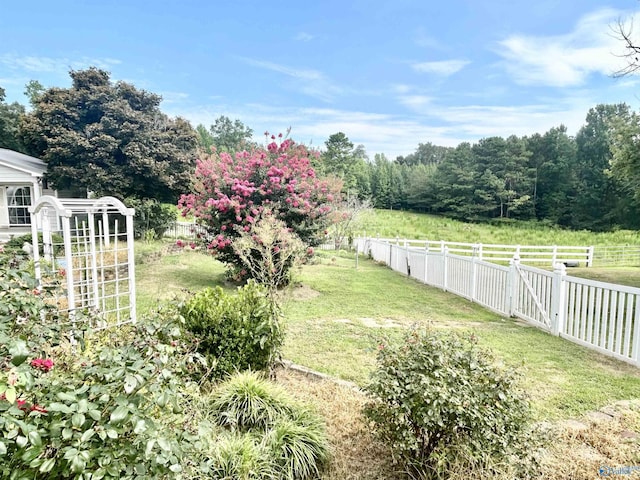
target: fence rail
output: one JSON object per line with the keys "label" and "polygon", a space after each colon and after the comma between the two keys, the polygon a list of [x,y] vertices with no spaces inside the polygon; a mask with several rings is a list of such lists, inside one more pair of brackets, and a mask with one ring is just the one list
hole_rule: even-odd
{"label": "fence rail", "polygon": [[520,258],[521,263],[530,263],[545,264],[552,266],[558,263],[564,263],[570,266],[584,265],[588,267],[593,265],[594,251],[594,246],[544,246],[510,245],[454,242],[443,241],[378,238],[374,239],[381,242],[409,247],[421,248],[428,251],[443,252],[446,248],[449,253],[465,256],[475,257],[479,260],[508,263],[515,255]]}
{"label": "fence rail", "polygon": [[442,250],[430,250],[422,246],[401,245],[378,239],[358,238],[356,244],[358,252],[370,255],[374,260],[384,263],[395,271],[408,275],[424,283],[456,294],[501,314],[520,318],[555,335],[640,367],[640,289],[568,276],[564,265],[559,259],[552,272],[522,264],[516,255],[507,266],[497,264],[472,256],[453,253],[445,246]]}
{"label": "fence rail", "polygon": [[200,225],[192,222],[173,222],[165,232],[164,236],[177,239],[177,238],[188,239],[195,239],[199,233],[203,235],[206,231],[206,229]]}
{"label": "fence rail", "polygon": [[626,245],[621,245],[619,246],[599,246],[595,248],[594,255],[594,263],[598,266],[640,266],[640,246]]}

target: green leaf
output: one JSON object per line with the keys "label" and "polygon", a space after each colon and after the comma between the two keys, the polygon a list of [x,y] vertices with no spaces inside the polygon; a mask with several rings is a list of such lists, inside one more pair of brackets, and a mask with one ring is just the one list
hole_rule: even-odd
{"label": "green leaf", "polygon": [[169,442],[165,439],[165,438],[161,437],[157,439],[157,442],[161,449],[165,451],[170,451],[171,449]]}
{"label": "green leaf", "polygon": [[62,431],[62,438],[65,440],[69,440],[73,435],[73,430],[70,428],[64,428]]}
{"label": "green leaf", "polygon": [[31,444],[37,447],[43,446],[42,445],[42,440],[40,435],[38,431],[32,431],[28,433],[28,437]]}
{"label": "green leaf", "polygon": [[17,340],[9,349],[9,353],[11,356],[11,363],[15,366],[19,366],[25,362],[28,357],[30,353],[24,340]]}
{"label": "green leaf", "polygon": [[124,385],[124,389],[127,394],[128,394],[132,393],[135,389],[138,383],[135,377],[135,376],[128,374],[130,375],[126,375]]}
{"label": "green leaf", "polygon": [[39,470],[40,473],[47,473],[51,471],[55,465],[57,459],[53,458],[48,458],[50,459],[45,460],[40,467]]}
{"label": "green leaf", "polygon": [[67,402],[75,402],[76,400],[76,395],[66,392],[58,392],[57,397],[61,400]]}
{"label": "green leaf", "polygon": [[94,410],[89,410],[88,413],[91,418],[96,421],[99,421],[101,418],[101,412],[98,410],[92,409]]}
{"label": "green leaf", "polygon": [[13,404],[15,401],[17,396],[16,391],[14,387],[9,387],[5,392],[5,398],[9,403]]}
{"label": "green leaf", "polygon": [[88,429],[90,430],[86,430],[82,435],[80,439],[81,442],[87,442],[88,440],[92,438],[95,433],[95,430],[93,429]]}
{"label": "green leaf", "polygon": [[0,441],[0,456],[5,455],[6,455],[7,451],[7,448],[5,443]]}
{"label": "green leaf", "polygon": [[76,456],[75,456],[71,462],[71,471],[74,473],[81,473],[85,470],[86,464],[86,462],[78,455]]}
{"label": "green leaf", "polygon": [[80,413],[77,413],[72,416],[71,422],[72,420],[72,425],[74,428],[81,429],[85,422],[85,415]]}
{"label": "green leaf", "polygon": [[125,420],[129,414],[129,409],[125,406],[119,406],[111,413],[110,418],[110,423],[119,423]]}
{"label": "green leaf", "polygon": [[52,402],[47,408],[48,411],[53,412],[61,412],[67,414],[72,413],[73,409],[66,405],[58,402]]}

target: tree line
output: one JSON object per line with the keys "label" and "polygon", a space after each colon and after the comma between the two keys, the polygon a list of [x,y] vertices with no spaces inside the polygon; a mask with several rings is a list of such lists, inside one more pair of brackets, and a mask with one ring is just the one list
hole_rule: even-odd
{"label": "tree line", "polygon": [[414,153],[391,160],[382,153],[369,160],[361,147],[354,147],[342,133],[329,137],[323,157],[322,171],[340,176],[352,194],[371,199],[375,208],[404,209],[444,215],[468,221],[485,221],[495,219],[538,220],[572,229],[607,230],[618,228],[638,229],[640,224],[640,116],[624,104],[606,105],[602,104],[589,109],[585,123],[575,136],[570,136],[563,125],[529,136],[487,137],[474,144],[464,142],[455,147],[441,147],[430,143],[420,144]]}
{"label": "tree line", "polygon": [[[313,158],[313,166],[320,175],[340,177],[344,194],[350,198],[369,199],[376,208],[417,210],[472,221],[499,219],[539,220],[573,229],[603,230],[640,227],[640,116],[624,104],[596,105],[588,111],[585,123],[574,137],[562,125],[528,136],[490,137],[450,148],[421,142],[414,153],[391,160],[380,152],[369,158],[363,145],[354,145],[344,132],[333,133]],[[256,149],[253,130],[240,121],[221,116],[208,128],[201,124],[193,128],[186,119],[169,117],[160,110],[161,97],[124,82],[112,82],[108,72],[95,68],[71,72],[71,88],[45,88],[35,80],[25,86],[31,109],[17,103],[6,103],[4,91],[0,86],[0,148],[9,148],[42,158],[48,165],[48,179],[55,188],[79,190],[130,198],[151,198],[174,203],[180,195],[189,190],[197,158],[215,150],[231,152]]]}

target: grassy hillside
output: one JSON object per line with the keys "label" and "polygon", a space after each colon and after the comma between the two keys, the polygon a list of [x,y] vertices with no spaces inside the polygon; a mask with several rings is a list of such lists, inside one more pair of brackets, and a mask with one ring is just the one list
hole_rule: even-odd
{"label": "grassy hillside", "polygon": [[368,236],[395,237],[428,240],[439,240],[476,243],[494,244],[549,245],[640,245],[640,233],[636,231],[620,230],[615,232],[597,233],[586,231],[572,231],[550,226],[537,222],[497,222],[490,224],[477,224],[467,223],[438,216],[400,211],[376,210],[363,216],[359,223],[359,234],[366,232]]}

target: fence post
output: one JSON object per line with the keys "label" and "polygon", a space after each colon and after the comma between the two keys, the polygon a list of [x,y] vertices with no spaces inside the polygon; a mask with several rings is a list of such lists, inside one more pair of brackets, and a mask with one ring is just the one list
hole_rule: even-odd
{"label": "fence post", "polygon": [[563,332],[565,320],[565,298],[566,282],[564,277],[566,276],[566,266],[562,263],[555,263],[552,279],[551,304],[550,319],[552,323],[551,328],[553,334],[558,335]]}
{"label": "fence post", "polygon": [[476,298],[476,294],[477,274],[477,259],[475,255],[472,258],[472,267],[471,288],[471,301],[475,302]]}
{"label": "fence post", "polygon": [[586,265],[587,267],[591,267],[593,266],[594,254],[594,246],[590,246],[587,250],[587,260]]}
{"label": "fence post", "polygon": [[553,246],[552,257],[552,266],[555,270],[555,268],[557,261],[557,245],[555,245]]}
{"label": "fence post", "polygon": [[429,243],[425,244],[425,250],[424,254],[425,258],[424,263],[424,284],[427,284],[428,274],[428,268],[429,248],[428,244]]}
{"label": "fence post", "polygon": [[448,278],[448,247],[444,246],[443,247],[442,253],[443,257],[443,284],[442,289],[447,292]]}
{"label": "fence post", "polygon": [[515,253],[509,264],[509,270],[506,285],[506,312],[511,317],[515,317],[517,295],[518,291],[518,273],[517,266],[520,261],[520,257]]}

